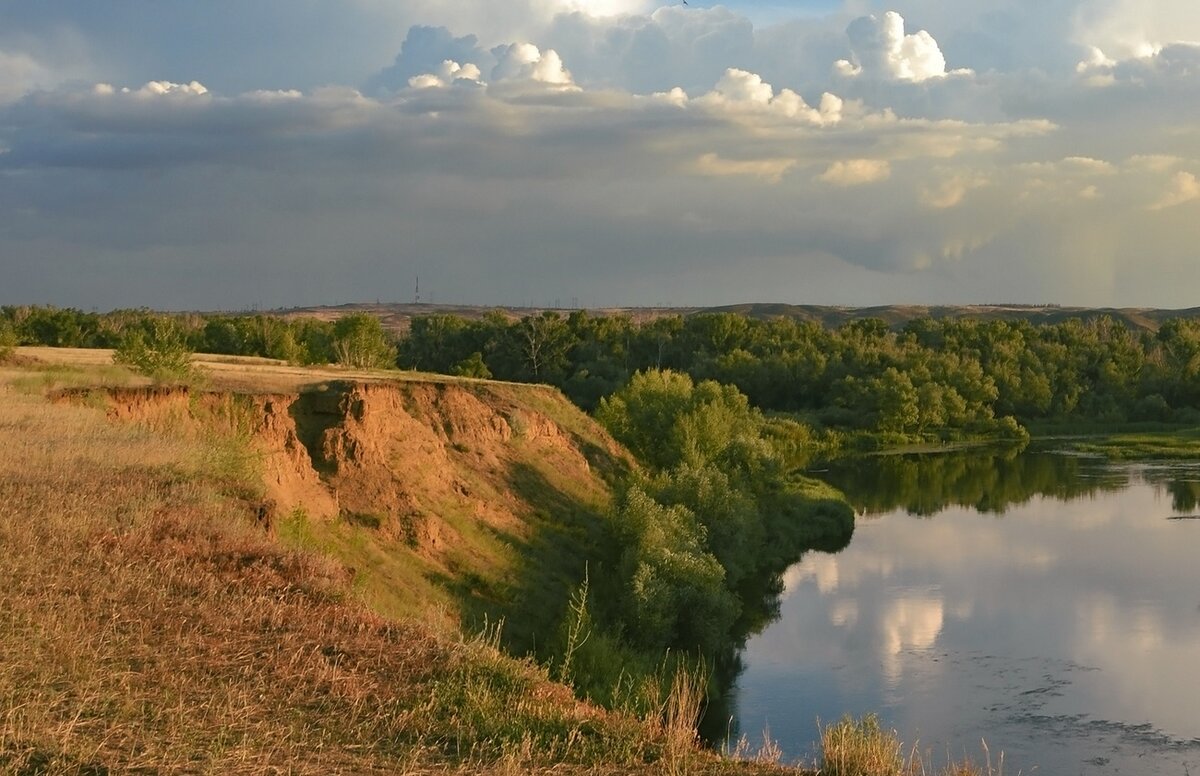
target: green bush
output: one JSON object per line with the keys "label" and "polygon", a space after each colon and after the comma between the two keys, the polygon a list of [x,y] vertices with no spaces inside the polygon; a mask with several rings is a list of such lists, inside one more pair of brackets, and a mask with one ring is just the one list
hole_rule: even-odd
{"label": "green bush", "polygon": [[705,533],[692,512],[683,506],[664,507],[636,486],[629,490],[613,518],[626,549],[621,560],[621,577],[626,580],[625,609],[629,615],[630,635],[642,647],[651,651],[674,649],[711,654],[723,644],[740,610],[737,598],[725,587],[725,571],[717,559],[704,548]]}
{"label": "green bush", "polygon": [[150,321],[148,327],[131,329],[124,333],[114,353],[114,362],[127,366],[140,373],[160,381],[183,381],[195,376],[191,362],[192,351],[187,345],[184,333],[175,321],[165,318],[158,318]]}
{"label": "green bush", "polygon": [[7,360],[12,356],[18,343],[16,332],[7,320],[0,320],[0,362]]}
{"label": "green bush", "polygon": [[468,358],[462,360],[452,367],[451,373],[457,376],[484,379],[490,379],[493,375],[484,360],[481,353],[477,351],[471,354]]}
{"label": "green bush", "polygon": [[366,313],[358,313],[345,316],[336,322],[333,329],[332,350],[337,363],[354,368],[387,368],[395,366],[397,355],[397,349],[391,337],[384,329],[379,319]]}

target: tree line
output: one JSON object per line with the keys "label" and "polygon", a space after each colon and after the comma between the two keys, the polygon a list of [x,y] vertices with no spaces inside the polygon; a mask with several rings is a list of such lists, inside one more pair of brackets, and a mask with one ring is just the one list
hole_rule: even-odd
{"label": "tree line", "polygon": [[[643,370],[665,369],[739,388],[752,405],[768,413],[788,413],[815,428],[867,433],[876,438],[948,438],[985,435],[1021,436],[1025,424],[1081,422],[1200,422],[1200,321],[1170,319],[1156,332],[1136,331],[1106,316],[1049,324],[961,319],[918,319],[894,330],[878,319],[855,320],[835,329],[788,318],[759,320],[732,313],[668,316],[646,321],[576,312],[566,316],[550,312],[515,319],[495,310],[476,320],[441,314],[415,317],[406,335],[394,338],[371,315],[355,314],[333,321],[265,315],[170,315],[187,347],[203,352],[276,358],[302,364],[344,363],[353,366],[391,366],[446,374],[552,384],[589,412]],[[116,347],[134,331],[150,335],[164,316],[144,309],[97,314],[60,307],[0,307],[0,337],[7,330],[21,344],[84,347]]]}
{"label": "tree line", "polygon": [[358,368],[396,367],[397,350],[393,335],[385,331],[378,319],[366,314],[347,315],[333,322],[307,318],[290,319],[266,314],[242,315],[208,314],[166,314],[148,310],[120,310],[102,314],[47,306],[0,306],[0,338],[9,337],[15,344],[87,348],[115,348],[143,345],[170,346],[176,351],[270,358],[301,365],[340,364]]}
{"label": "tree line", "polygon": [[475,321],[441,314],[416,318],[400,347],[401,367],[554,384],[588,411],[643,369],[668,369],[738,388],[754,406],[768,412],[791,413],[818,428],[857,430],[898,437],[1021,436],[1023,424],[1088,420],[1104,422],[1152,421],[1200,422],[1200,322],[1184,319],[1168,320],[1158,332],[1137,332],[1106,316],[1054,324],[960,319],[918,319],[894,330],[878,319],[856,320],[835,329],[787,318],[760,320],[730,313],[670,316],[640,323],[623,316],[594,316],[581,311],[565,317],[550,312],[513,321],[495,313]]}

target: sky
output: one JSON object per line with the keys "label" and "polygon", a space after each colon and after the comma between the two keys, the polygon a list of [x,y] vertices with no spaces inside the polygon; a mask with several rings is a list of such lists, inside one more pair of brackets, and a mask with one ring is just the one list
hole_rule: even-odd
{"label": "sky", "polygon": [[755,301],[838,305],[1003,303],[1187,307],[1200,303],[1200,13],[1193,0],[800,0],[652,2],[648,0],[207,0],[201,3],[70,0],[0,0],[0,304],[227,310],[384,301],[422,301],[517,306],[720,305]]}

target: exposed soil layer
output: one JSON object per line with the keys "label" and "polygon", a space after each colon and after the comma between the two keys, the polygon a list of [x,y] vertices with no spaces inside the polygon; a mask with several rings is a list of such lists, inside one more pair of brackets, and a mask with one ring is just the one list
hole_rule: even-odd
{"label": "exposed soil layer", "polygon": [[[572,548],[583,554],[589,536],[597,535],[612,483],[633,465],[630,457],[593,421],[552,388],[481,382],[457,383],[332,381],[295,393],[246,394],[175,387],[111,388],[64,392],[61,398],[104,402],[110,419],[215,436],[250,450],[261,481],[261,493],[246,496],[256,500],[260,520],[269,528],[284,520],[320,521],[337,544],[365,530],[386,563],[419,564],[422,577],[470,599],[516,600],[519,587],[531,585],[530,548],[557,542],[555,561],[562,561],[562,578],[550,584],[570,584]],[[404,580],[377,580],[395,595]],[[353,565],[370,559],[344,558]]]}

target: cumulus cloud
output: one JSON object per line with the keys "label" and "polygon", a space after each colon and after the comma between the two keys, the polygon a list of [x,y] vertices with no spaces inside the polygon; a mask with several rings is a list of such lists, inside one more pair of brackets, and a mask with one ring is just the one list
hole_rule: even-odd
{"label": "cumulus cloud", "polygon": [[445,60],[436,72],[426,73],[410,78],[408,82],[411,87],[419,89],[428,88],[441,88],[460,81],[478,84],[482,75],[479,67],[472,63],[462,65],[452,60]]}
{"label": "cumulus cloud", "polygon": [[1194,174],[1184,171],[1180,171],[1173,176],[1168,188],[1158,200],[1148,206],[1148,210],[1161,210],[1178,206],[1200,198],[1200,182]]}
{"label": "cumulus cloud", "polygon": [[392,65],[371,77],[364,87],[365,91],[372,94],[384,91],[395,91],[412,84],[412,80],[428,74],[438,74],[446,62],[475,63],[482,68],[494,66],[494,59],[491,53],[480,47],[479,40],[476,35],[454,36],[448,28],[418,25],[410,28]]}
{"label": "cumulus cloud", "polygon": [[933,36],[924,29],[910,35],[905,33],[905,21],[899,13],[890,10],[879,17],[873,15],[861,17],[853,21],[846,30],[852,57],[835,62],[835,71],[845,77],[863,76],[870,78],[917,82],[944,77],[950,74],[968,74],[968,70],[947,71],[945,57]]}
{"label": "cumulus cloud", "polygon": [[1140,55],[1122,59],[1112,59],[1094,47],[1089,57],[1079,62],[1076,68],[1078,83],[1087,88],[1081,91],[1081,96],[1090,97],[1091,105],[1098,109],[1111,109],[1119,102],[1124,110],[1137,111],[1132,105],[1155,103],[1156,113],[1152,118],[1161,121],[1180,115],[1196,116],[1195,105],[1200,94],[1200,43],[1176,42],[1168,45],[1149,48]]}
{"label": "cumulus cloud", "polygon": [[[209,94],[209,90],[202,84],[194,80],[186,84],[179,84],[166,81],[152,81],[148,82],[138,89],[131,89],[127,87],[121,87],[120,93],[141,98],[149,98],[166,96],[199,97]],[[117,91],[111,84],[99,83],[93,87],[93,93],[100,95],[112,95]]]}
{"label": "cumulus cloud", "polygon": [[543,50],[531,43],[514,43],[492,50],[498,62],[491,75],[492,79],[499,82],[512,81],[537,82],[551,87],[568,88],[574,87],[571,75],[557,52],[552,49]]}
{"label": "cumulus cloud", "polygon": [[1115,83],[1113,71],[1117,65],[1116,61],[1110,58],[1100,49],[1094,46],[1088,46],[1088,56],[1077,63],[1075,68],[1076,72],[1082,79],[1084,84],[1093,87],[1106,87]]}
{"label": "cumulus cloud", "polygon": [[887,180],[891,175],[891,166],[886,160],[866,159],[838,160],[831,164],[823,173],[818,176],[818,180],[837,186],[858,186]]}
{"label": "cumulus cloud", "polygon": [[754,112],[771,113],[791,119],[797,119],[816,126],[834,125],[842,121],[845,104],[841,98],[829,93],[823,93],[818,107],[809,106],[802,97],[790,89],[784,88],[777,95],[771,84],[765,82],[760,75],[737,68],[729,68],[710,92],[697,99],[697,103],[703,106],[736,113]]}

